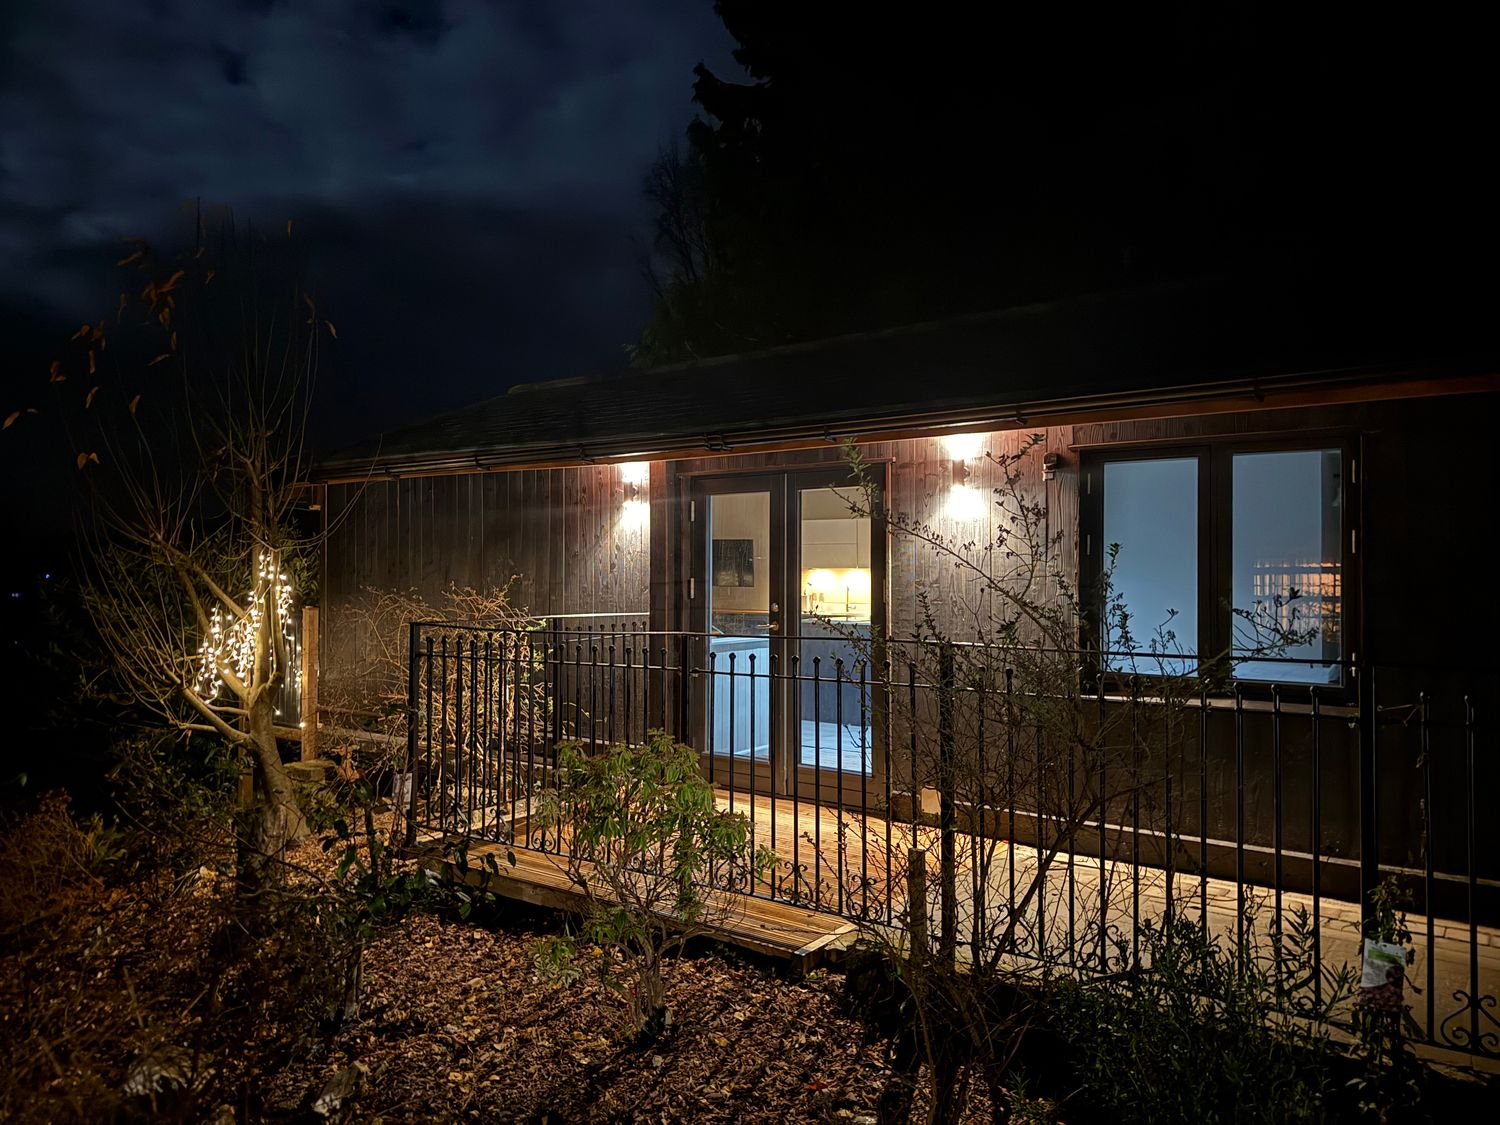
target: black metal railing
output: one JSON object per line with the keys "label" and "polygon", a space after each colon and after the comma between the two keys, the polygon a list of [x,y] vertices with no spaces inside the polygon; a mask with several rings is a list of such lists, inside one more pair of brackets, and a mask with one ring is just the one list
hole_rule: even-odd
{"label": "black metal railing", "polygon": [[[1500,849],[1480,795],[1496,792],[1492,726],[1480,725],[1494,685],[1395,667],[1328,665],[1318,684],[1237,683],[1216,696],[1194,680],[1120,674],[1084,688],[1076,671],[1099,655],[929,642],[843,644],[821,637],[739,637],[649,630],[639,618],[580,621],[549,617],[531,629],[485,629],[427,621],[409,626],[408,832],[489,839],[553,853],[567,850],[566,833],[537,813],[555,778],[559,744],[639,744],[658,729],[696,748],[724,806],[747,815],[753,840],[781,857],[763,877],[723,874],[723,886],[890,928],[931,932],[940,953],[976,957],[999,953],[1082,969],[1118,969],[1140,957],[1144,927],[1188,920],[1242,950],[1268,946],[1276,957],[1294,932],[1317,967],[1358,963],[1377,884],[1406,904],[1412,933],[1413,1017],[1434,1046],[1500,1056],[1495,1007],[1500,964]],[[1326,975],[1315,970],[1304,983],[1320,999]]]}

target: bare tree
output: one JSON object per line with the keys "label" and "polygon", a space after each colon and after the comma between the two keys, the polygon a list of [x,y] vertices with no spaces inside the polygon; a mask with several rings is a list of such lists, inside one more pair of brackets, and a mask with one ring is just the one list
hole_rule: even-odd
{"label": "bare tree", "polygon": [[[697,286],[714,265],[705,212],[706,199],[702,164],[693,152],[685,156],[674,141],[660,150],[643,182],[643,195],[656,212],[651,250],[643,255],[643,271],[660,299],[675,285]],[[664,279],[659,272],[658,259],[667,272]]]}
{"label": "bare tree", "polygon": [[255,801],[241,863],[244,887],[262,886],[276,857],[308,831],[278,749],[276,702],[281,686],[299,674],[291,626],[297,574],[314,537],[296,526],[306,487],[305,431],[321,335],[335,333],[302,283],[303,262],[290,230],[270,236],[224,220],[208,235],[200,214],[189,251],[163,255],[135,240],[120,264],[129,282],[113,317],[82,326],[50,372],[83,486],[79,517],[84,604],[110,661],[98,685],[157,722],[222,738],[240,750],[254,769]]}
{"label": "bare tree", "polygon": [[[915,1022],[905,1069],[928,1065],[932,1121],[958,1120],[972,1082],[988,1083],[997,1121],[1006,1118],[1011,1065],[1038,1017],[1035,985],[1058,973],[1125,971],[1135,964],[1140,888],[1150,881],[1173,917],[1172,888],[1140,865],[1163,862],[1172,840],[1170,756],[1195,738],[1201,697],[1228,684],[1234,659],[1276,654],[1308,639],[1296,606],[1277,599],[1236,613],[1236,652],[1202,655],[1175,632],[1175,610],[1160,622],[1136,622],[1114,580],[1118,546],[1108,547],[1104,564],[1083,591],[1068,574],[1032,467],[1040,455],[1041,434],[1006,452],[985,454],[994,471],[987,534],[961,541],[911,516],[888,515],[893,535],[928,553],[954,575],[937,604],[934,590],[919,589],[916,631],[911,637],[848,638],[883,675],[892,722],[894,789],[908,804],[890,811],[908,822],[888,857],[895,928],[873,914],[864,931],[896,967]],[[879,499],[855,445],[845,453],[863,488],[848,497],[857,514],[875,515]],[[910,1112],[910,1083],[888,1108],[895,1119]]]}

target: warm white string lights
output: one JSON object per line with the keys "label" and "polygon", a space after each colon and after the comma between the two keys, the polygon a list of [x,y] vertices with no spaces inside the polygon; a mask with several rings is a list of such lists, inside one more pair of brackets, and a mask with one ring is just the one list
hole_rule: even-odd
{"label": "warm white string lights", "polygon": [[[288,655],[289,666],[286,670],[295,686],[300,689],[300,662],[296,657],[296,642],[292,629],[292,587],[287,575],[279,569],[272,554],[262,551],[258,557],[255,589],[247,593],[243,611],[235,617],[226,616],[221,607],[215,607],[210,617],[208,636],[203,639],[196,658],[197,668],[194,687],[201,698],[210,702],[218,698],[225,686],[225,671],[244,683],[250,683],[254,674],[256,646],[264,616],[274,605],[275,620],[272,627],[279,627]],[[268,657],[272,675],[276,670],[276,646],[272,645]]]}

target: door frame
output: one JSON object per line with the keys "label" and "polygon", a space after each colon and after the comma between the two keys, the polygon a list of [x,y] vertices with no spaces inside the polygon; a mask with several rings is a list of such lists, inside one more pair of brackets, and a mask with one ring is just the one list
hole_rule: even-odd
{"label": "door frame", "polygon": [[[777,530],[785,521],[785,481],[783,473],[759,471],[698,477],[688,481],[689,521],[687,608],[684,616],[691,639],[688,649],[693,667],[706,670],[709,665],[708,638],[709,633],[708,502],[715,496],[765,492],[769,495],[768,532],[769,576],[768,605],[774,604],[785,568],[783,535]],[[709,727],[712,684],[705,670],[700,689],[692,692],[690,712],[691,729],[706,775],[718,785],[728,781],[731,789],[775,792],[779,747],[785,743],[781,677],[774,672],[781,662],[782,646],[779,629],[768,630],[770,660],[769,677],[769,743],[766,763],[737,761],[733,756],[713,754]],[[779,625],[779,611],[768,614],[773,625]]]}
{"label": "door frame", "polygon": [[[801,765],[799,695],[789,683],[791,657],[802,639],[788,628],[795,621],[800,629],[801,490],[848,486],[852,476],[847,466],[840,461],[682,473],[681,478],[689,508],[683,547],[688,564],[681,618],[694,638],[690,647],[695,668],[707,668],[708,591],[695,589],[698,582],[708,583],[709,525],[697,505],[715,495],[767,491],[770,496],[769,549],[772,587],[766,600],[781,607],[772,613],[770,699],[771,739],[766,766],[711,753],[709,733],[709,684],[692,693],[691,727],[707,775],[717,784],[775,794],[828,801],[839,794],[838,770]],[[877,662],[889,627],[889,530],[886,516],[890,474],[888,460],[871,460],[864,465],[877,489],[870,528],[871,628]],[[885,790],[889,758],[887,721],[888,701],[873,671],[870,678],[870,774],[842,774],[842,806],[875,805]]]}

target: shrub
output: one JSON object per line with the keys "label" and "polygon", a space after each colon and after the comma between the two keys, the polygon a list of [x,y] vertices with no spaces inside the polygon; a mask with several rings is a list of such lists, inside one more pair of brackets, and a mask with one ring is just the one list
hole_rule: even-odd
{"label": "shrub", "polygon": [[121,864],[121,834],[96,816],[82,820],[74,815],[66,794],[46,793],[26,816],[0,822],[0,1008],[7,1014],[0,1022],[0,1053],[8,1062],[0,1076],[0,1119],[48,1121],[97,1119],[96,1108],[111,1102],[118,1082],[119,1060],[139,1049],[151,1033],[126,979],[114,970],[113,932],[131,905],[104,878]]}
{"label": "shrub", "polygon": [[[1061,1019],[1073,1046],[1081,1100],[1115,1121],[1270,1122],[1323,1119],[1340,1084],[1339,1058],[1324,1021],[1350,994],[1352,979],[1347,969],[1320,969],[1312,954],[1312,928],[1304,910],[1291,915],[1284,934],[1263,948],[1227,946],[1191,921],[1142,926],[1139,967],[1119,975],[1059,982],[1057,996]],[[1323,974],[1321,999],[1315,1001],[1309,987],[1316,972]]]}
{"label": "shrub", "polygon": [[129,874],[148,878],[160,877],[173,887],[194,877],[199,868],[222,856],[232,829],[235,793],[240,771],[235,754],[221,739],[205,734],[186,735],[169,729],[145,730],[118,740],[110,750],[114,763],[110,772],[116,821],[122,830]]}
{"label": "shrub", "polygon": [[[658,1036],[671,1022],[665,999],[664,961],[735,909],[732,897],[716,894],[709,888],[735,886],[760,877],[775,861],[774,852],[752,849],[747,818],[717,809],[712,787],[700,775],[697,752],[654,731],[643,746],[612,746],[592,755],[577,743],[562,746],[559,755],[559,785],[543,817],[555,824],[568,845],[568,875],[586,900],[580,936],[608,952],[602,963],[605,982],[627,996],[631,1026],[643,1039]],[[566,973],[575,948],[567,941],[538,948],[538,964]]]}

